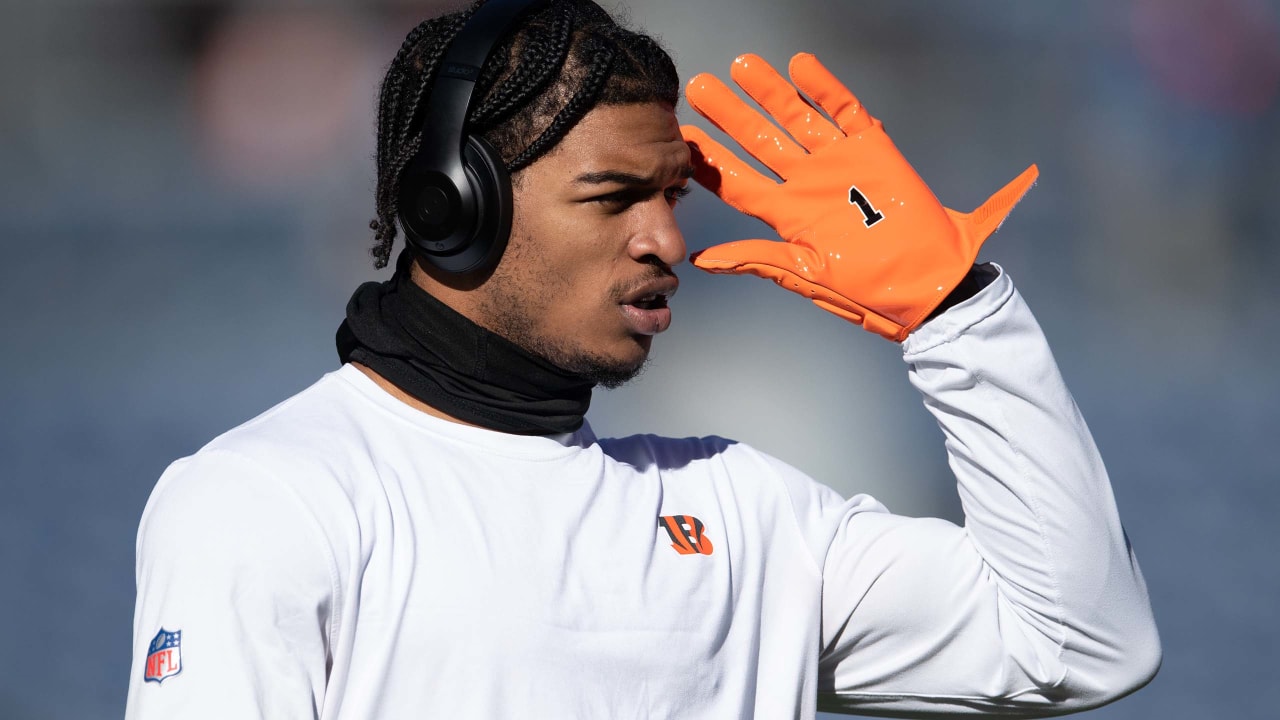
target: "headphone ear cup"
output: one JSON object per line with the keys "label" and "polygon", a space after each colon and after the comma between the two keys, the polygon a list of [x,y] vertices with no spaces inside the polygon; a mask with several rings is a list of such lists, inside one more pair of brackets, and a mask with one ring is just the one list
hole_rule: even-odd
{"label": "headphone ear cup", "polygon": [[475,222],[471,232],[471,240],[453,255],[429,257],[432,263],[448,272],[465,273],[487,271],[495,267],[505,249],[510,233],[513,211],[512,187],[509,174],[499,154],[489,142],[476,135],[469,135],[462,151],[463,166],[475,200]]}
{"label": "headphone ear cup", "polygon": [[419,257],[444,272],[461,274],[492,271],[505,249],[511,227],[513,207],[510,177],[499,153],[482,138],[466,134],[466,118],[481,70],[502,37],[514,27],[521,16],[545,0],[487,0],[463,23],[450,44],[425,105],[411,115],[410,133],[420,133],[420,147],[399,175],[398,220],[405,232],[406,242]]}
{"label": "headphone ear cup", "polygon": [[495,267],[505,249],[511,226],[513,207],[510,177],[498,152],[480,136],[468,136],[461,154],[461,168],[466,180],[465,186],[456,185],[447,175],[434,169],[430,162],[417,155],[406,170],[400,192],[400,219],[407,241],[423,259],[440,270],[453,274],[485,272]]}

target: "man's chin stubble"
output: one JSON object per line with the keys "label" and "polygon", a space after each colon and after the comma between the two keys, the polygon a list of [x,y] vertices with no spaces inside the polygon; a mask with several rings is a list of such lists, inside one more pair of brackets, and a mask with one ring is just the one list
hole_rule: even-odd
{"label": "man's chin stubble", "polygon": [[575,374],[605,389],[615,389],[640,376],[648,366],[648,352],[638,361],[626,362],[566,346],[551,339],[536,337],[529,333],[520,333],[505,337],[526,351],[547,361],[561,369]]}
{"label": "man's chin stubble", "polygon": [[556,359],[539,354],[545,359],[563,369],[581,376],[598,386],[610,390],[618,388],[643,374],[648,365],[648,355],[637,364],[627,364],[613,363],[601,358],[579,355],[571,359],[566,358]]}
{"label": "man's chin stubble", "polygon": [[546,338],[535,333],[527,316],[510,310],[516,303],[497,303],[486,306],[486,327],[527,352],[543,359],[561,369],[575,374],[596,385],[608,389],[615,389],[640,376],[648,366],[648,351],[637,361],[622,361],[568,346],[558,338]]}

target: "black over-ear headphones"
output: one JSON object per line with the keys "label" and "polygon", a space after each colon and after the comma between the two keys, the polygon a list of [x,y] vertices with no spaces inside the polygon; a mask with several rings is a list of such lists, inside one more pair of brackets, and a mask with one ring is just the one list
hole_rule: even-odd
{"label": "black over-ear headphones", "polygon": [[476,10],[451,42],[425,106],[416,113],[423,137],[418,151],[403,169],[398,200],[398,216],[408,244],[423,258],[442,271],[458,274],[493,268],[505,248],[510,231],[513,207],[510,177],[498,152],[482,136],[465,134],[464,127],[476,82],[486,58],[506,32],[524,12],[542,0],[488,0]]}

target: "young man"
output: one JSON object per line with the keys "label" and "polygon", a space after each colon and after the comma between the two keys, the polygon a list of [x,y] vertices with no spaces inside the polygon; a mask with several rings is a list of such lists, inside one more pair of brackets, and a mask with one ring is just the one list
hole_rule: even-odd
{"label": "young man", "polygon": [[[738,58],[732,76],[779,124],[770,123],[712,76],[698,75],[686,89],[691,104],[780,177],[764,178],[698,129],[678,127],[673,110],[679,91],[673,64],[651,39],[622,29],[589,0],[552,0],[532,8],[483,64],[467,116],[468,130],[490,144],[512,175],[514,209],[509,242],[495,265],[456,274],[407,249],[390,281],[358,288],[337,339],[344,366],[299,394],[173,465],[158,483],[142,519],[129,717],[345,718],[436,717],[812,718],[816,712],[1056,714],[1106,703],[1145,684],[1159,665],[1159,646],[1142,578],[1120,526],[1104,467],[1031,314],[998,266],[972,266],[978,249],[1034,180],[1034,167],[969,215],[942,208],[860,103],[810,54],[792,59],[789,82],[754,55]],[[760,274],[883,337],[902,342],[911,380],[943,429],[966,515],[966,525],[896,516],[865,494],[846,499],[760,451],[724,439],[596,438],[583,420],[594,385],[617,386],[641,369],[654,335],[666,329],[686,247],[671,210],[690,177],[777,230],[783,241],[747,241],[710,248],[693,260],[703,270]],[[422,140],[415,121],[471,11],[427,21],[409,35],[384,80],[379,116],[377,262],[387,262],[401,212],[401,181]]]}

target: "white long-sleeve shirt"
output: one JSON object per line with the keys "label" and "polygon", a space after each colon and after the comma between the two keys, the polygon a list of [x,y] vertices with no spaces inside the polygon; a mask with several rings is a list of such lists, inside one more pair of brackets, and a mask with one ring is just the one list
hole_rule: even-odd
{"label": "white long-sleeve shirt", "polygon": [[866,494],[847,499],[770,456],[732,440],[641,436],[598,441],[589,429],[557,437],[513,436],[445,421],[411,409],[349,365],[170,467],[153,491],[139,530],[134,650],[127,718],[245,718],[812,718],[817,711],[1050,714],[1102,704],[1142,686],[1155,672],[1161,655],[1145,587],[1120,523],[1103,464],[1036,323],[1005,273],[983,290],[917,330],[903,344],[910,377],[942,428],[965,512],[965,525],[893,515]]}

